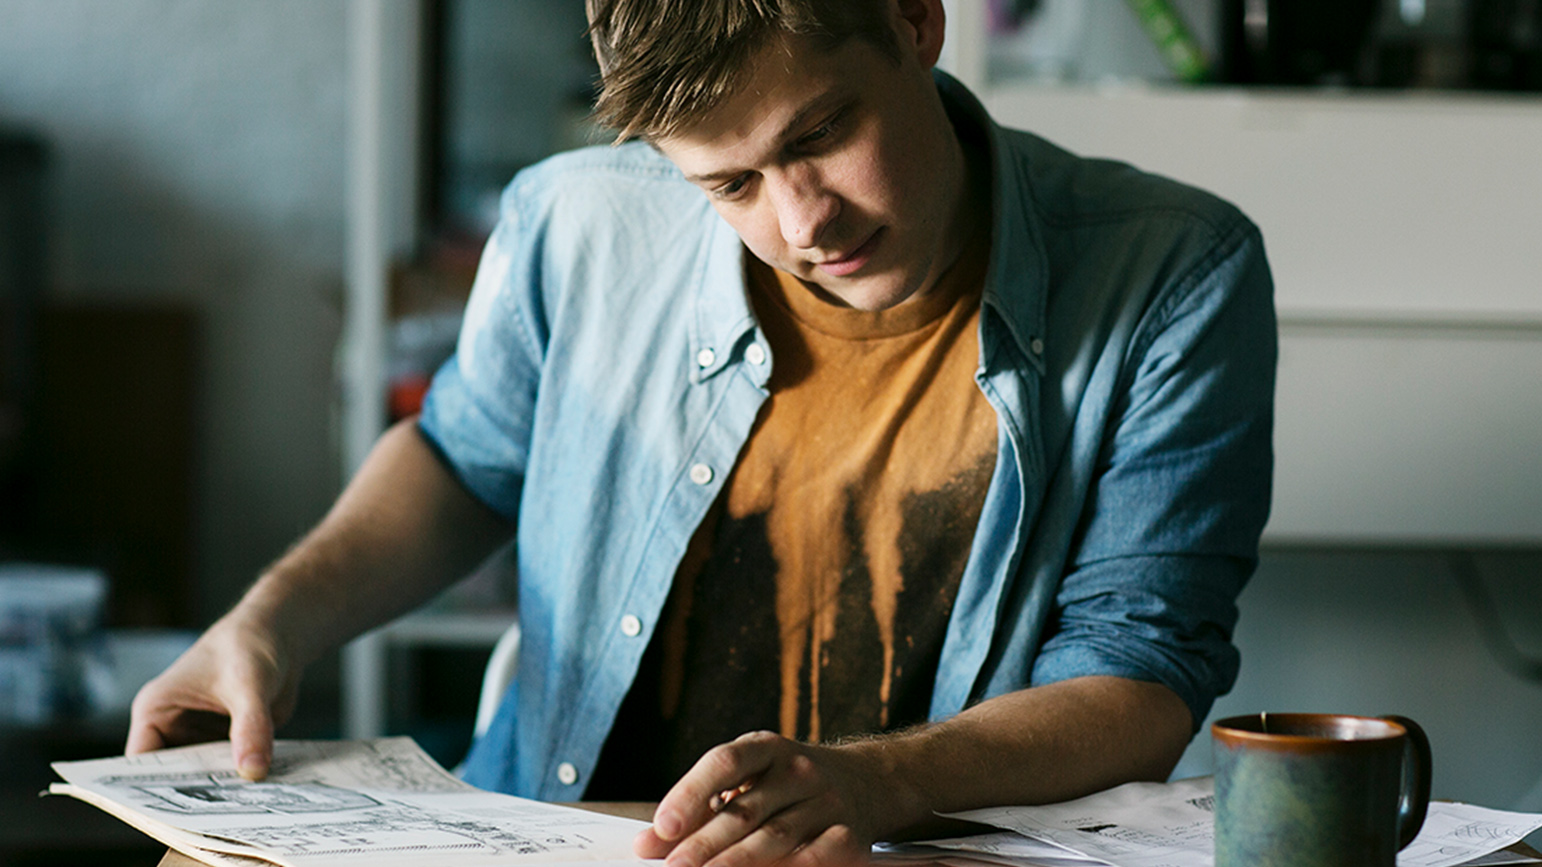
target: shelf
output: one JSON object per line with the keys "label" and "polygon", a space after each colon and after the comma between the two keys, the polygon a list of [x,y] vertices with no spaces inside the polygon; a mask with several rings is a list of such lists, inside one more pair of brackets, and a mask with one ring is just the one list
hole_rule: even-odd
{"label": "shelf", "polygon": [[410,614],[382,628],[381,634],[389,644],[405,646],[428,646],[490,648],[518,618],[514,610],[465,612],[425,610]]}

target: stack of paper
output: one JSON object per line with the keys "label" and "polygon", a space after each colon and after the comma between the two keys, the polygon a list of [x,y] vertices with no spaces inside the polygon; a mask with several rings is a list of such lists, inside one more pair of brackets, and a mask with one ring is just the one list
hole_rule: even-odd
{"label": "stack of paper", "polygon": [[[68,782],[54,784],[49,791],[80,798],[112,814],[188,856],[214,865],[379,865],[383,867],[445,867],[586,862],[644,863],[631,856],[631,840],[646,823],[477,790],[448,773],[405,737],[364,741],[278,741],[270,778],[255,784],[235,774],[228,742],[95,761],[56,763],[53,768]],[[875,861],[897,865],[920,862],[958,867],[1208,867],[1212,864],[1214,790],[1210,777],[1165,784],[1134,783],[1063,804],[978,810],[953,815],[1004,830],[981,836],[875,848]],[[1542,859],[1501,851],[1542,827],[1542,816],[1433,802],[1419,837],[1399,855],[1398,867],[1474,867],[1507,864],[1542,864]]]}
{"label": "stack of paper", "polygon": [[458,865],[524,865],[572,861],[644,863],[631,856],[631,840],[646,823],[477,790],[445,771],[406,737],[365,741],[278,741],[270,778],[255,784],[236,775],[228,742],[102,760],[57,763],[52,767],[68,782],[54,784],[49,792],[77,797],[108,812],[191,858],[217,865],[277,864],[287,866],[354,864],[387,867],[454,867]]}
{"label": "stack of paper", "polygon": [[[1165,784],[1132,783],[1077,800],[1044,806],[995,808],[951,814],[955,817],[1005,829],[1004,833],[879,848],[880,861],[939,861],[952,867],[1007,865],[1014,867],[1071,867],[1075,865],[1114,865],[1118,867],[1210,867],[1213,863],[1214,796],[1212,778],[1202,777]],[[1507,812],[1454,803],[1434,802],[1418,837],[1398,855],[1398,867],[1475,867],[1506,864],[1542,864],[1542,859],[1504,850],[1542,827],[1542,815]]]}

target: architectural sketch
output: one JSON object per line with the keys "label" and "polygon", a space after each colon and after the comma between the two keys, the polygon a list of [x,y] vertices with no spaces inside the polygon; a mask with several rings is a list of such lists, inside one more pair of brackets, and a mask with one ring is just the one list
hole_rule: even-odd
{"label": "architectural sketch", "polygon": [[182,850],[261,858],[286,867],[347,863],[400,867],[632,860],[630,842],[644,823],[477,790],[449,774],[406,738],[350,742],[279,741],[269,778],[254,784],[235,774],[227,742],[89,762],[60,763],[54,767],[68,782],[51,790],[82,798]]}
{"label": "architectural sketch", "polygon": [[377,806],[380,802],[360,792],[337,788],[319,783],[231,783],[226,781],[210,780],[201,784],[143,782],[133,788],[160,801],[159,807],[183,813],[220,814],[250,814],[273,813],[291,814],[331,812]]}

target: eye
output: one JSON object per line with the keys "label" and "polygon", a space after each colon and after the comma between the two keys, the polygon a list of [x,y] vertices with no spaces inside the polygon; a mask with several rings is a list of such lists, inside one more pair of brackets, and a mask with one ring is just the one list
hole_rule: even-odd
{"label": "eye", "polygon": [[817,142],[833,134],[833,124],[827,123],[813,130],[800,138],[798,142],[799,146],[806,146]]}
{"label": "eye", "polygon": [[711,195],[717,200],[731,201],[739,197],[749,184],[750,180],[748,173],[734,177],[723,184],[711,190]]}
{"label": "eye", "polygon": [[843,109],[828,118],[818,126],[801,136],[795,141],[794,146],[799,150],[811,150],[828,143],[828,140],[833,139],[841,129],[847,112]]}

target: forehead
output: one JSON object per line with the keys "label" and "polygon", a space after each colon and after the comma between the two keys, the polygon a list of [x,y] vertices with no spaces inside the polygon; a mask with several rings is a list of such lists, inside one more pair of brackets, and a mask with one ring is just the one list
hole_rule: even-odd
{"label": "forehead", "polygon": [[731,157],[747,149],[770,148],[799,133],[801,125],[818,123],[821,113],[862,97],[893,67],[891,60],[859,38],[852,38],[833,48],[826,48],[805,37],[790,35],[778,37],[756,52],[740,75],[740,82],[722,103],[676,133],[657,139],[654,144],[688,174],[699,173],[685,165]]}

